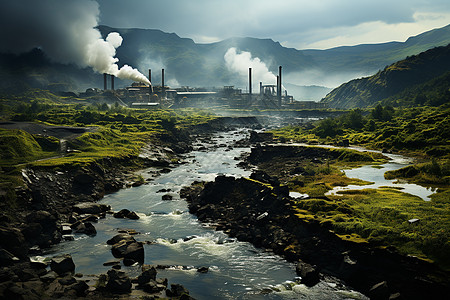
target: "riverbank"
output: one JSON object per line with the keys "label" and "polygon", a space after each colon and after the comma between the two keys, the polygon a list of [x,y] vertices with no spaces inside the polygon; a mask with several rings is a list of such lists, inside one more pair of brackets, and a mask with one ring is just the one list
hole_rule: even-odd
{"label": "riverbank", "polygon": [[[267,146],[253,148],[247,161],[256,165],[265,172],[253,175],[251,180],[218,176],[214,182],[196,185],[183,191],[183,196],[187,198],[190,210],[203,222],[215,224],[216,228],[241,240],[250,242],[259,247],[267,248],[293,261],[301,260],[313,266],[311,272],[332,275],[342,279],[351,286],[373,298],[386,299],[393,297],[411,299],[437,298],[449,288],[448,274],[434,264],[424,260],[403,254],[384,240],[379,240],[382,235],[389,237],[391,233],[379,231],[386,225],[373,223],[373,229],[369,228],[360,210],[355,210],[355,204],[351,204],[341,197],[322,196],[333,185],[345,185],[347,180],[336,172],[336,167],[332,160],[341,157],[340,167],[346,161],[351,164],[363,160],[374,163],[382,157],[374,157],[367,153],[356,154],[350,151],[345,151],[337,155],[329,150],[312,147],[303,148]],[[370,204],[370,199],[378,195],[371,192],[364,191],[360,193],[350,194],[351,199]],[[402,196],[400,192],[391,190],[382,190],[379,195],[386,195],[391,202]],[[311,197],[304,199],[297,199],[289,197],[289,191],[308,192]],[[385,219],[381,210],[374,218],[385,223],[390,217]],[[407,215],[401,215],[396,219],[408,226]],[[302,270],[310,268],[301,263],[299,273],[302,278],[305,274]],[[418,203],[417,199],[411,198],[409,204]],[[406,229],[416,231],[415,224]],[[379,230],[378,235],[373,235],[374,230]],[[392,238],[399,240],[392,231]],[[392,212],[399,212],[395,208],[391,207]]]}
{"label": "riverbank", "polygon": [[[136,176],[135,170],[151,167],[156,170],[150,177],[166,172],[173,166],[178,164],[178,155],[190,151],[192,141],[191,134],[207,133],[242,126],[259,126],[255,118],[242,118],[216,118],[198,125],[176,130],[176,134],[162,135],[143,148],[138,155],[131,155],[123,157],[102,157],[82,163],[78,160],[72,160],[72,163],[47,161],[27,164],[21,171],[20,175],[23,179],[23,185],[14,188],[14,195],[8,199],[13,199],[15,205],[10,205],[11,201],[1,201],[4,208],[0,222],[1,264],[5,274],[18,273],[18,277],[2,276],[2,293],[10,291],[11,287],[17,288],[15,282],[26,282],[30,279],[19,274],[22,267],[17,267],[21,263],[27,263],[29,255],[39,254],[44,249],[64,239],[67,232],[74,231],[87,234],[95,234],[95,220],[102,217],[105,212],[91,216],[78,212],[74,209],[78,203],[95,202],[101,199],[104,195],[125,187],[137,186],[146,183],[142,176]],[[28,286],[21,284],[20,288],[27,290]]]}

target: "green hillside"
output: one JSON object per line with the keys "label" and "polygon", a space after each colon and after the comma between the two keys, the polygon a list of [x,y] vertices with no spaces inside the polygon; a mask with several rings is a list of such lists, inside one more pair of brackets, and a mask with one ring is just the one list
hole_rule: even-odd
{"label": "green hillside", "polygon": [[[385,104],[402,105],[410,106],[413,105],[439,105],[448,101],[445,95],[448,95],[448,75],[444,75],[450,71],[450,45],[443,47],[437,47],[397,62],[387,67],[383,70],[370,77],[353,80],[340,86],[328,94],[322,101],[327,102],[330,107],[335,108],[345,108],[370,107],[380,101]],[[433,94],[433,102],[427,102],[427,95]],[[435,96],[436,93],[441,95],[438,101]]]}

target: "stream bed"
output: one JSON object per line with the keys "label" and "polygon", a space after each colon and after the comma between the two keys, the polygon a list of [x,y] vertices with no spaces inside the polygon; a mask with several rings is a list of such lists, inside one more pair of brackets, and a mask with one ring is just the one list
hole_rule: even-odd
{"label": "stream bed", "polygon": [[[51,256],[64,253],[70,253],[75,263],[77,273],[90,274],[101,274],[110,269],[102,264],[113,259],[109,245],[105,242],[118,233],[118,229],[133,229],[139,232],[134,238],[145,243],[145,264],[172,266],[163,270],[158,270],[158,278],[169,278],[169,283],[178,283],[184,285],[195,299],[368,299],[363,295],[350,289],[336,279],[326,278],[312,288],[296,283],[295,265],[269,251],[257,248],[246,242],[240,242],[198,221],[196,217],[188,212],[187,202],[179,197],[180,187],[189,185],[195,181],[213,181],[219,173],[237,177],[249,176],[250,172],[238,167],[236,158],[251,149],[232,147],[234,142],[248,136],[246,129],[222,133],[214,134],[210,140],[197,143],[195,150],[185,155],[182,163],[167,173],[163,173],[144,185],[122,190],[104,197],[100,202],[110,205],[115,212],[125,208],[136,212],[140,216],[140,220],[118,219],[109,215],[95,224],[97,236],[74,235],[75,240],[56,245],[45,256]],[[404,166],[399,156],[396,161],[383,165],[383,169],[377,169],[369,166],[345,171],[348,177],[355,177],[374,182],[388,169]],[[141,271],[140,265],[121,268],[131,276],[137,276]],[[151,177],[155,170],[149,169],[141,171],[143,177]],[[207,273],[196,272],[199,267],[209,268]],[[163,200],[163,196],[167,197],[173,200]],[[376,182],[378,186],[387,184]],[[365,174],[371,174],[367,179]]]}

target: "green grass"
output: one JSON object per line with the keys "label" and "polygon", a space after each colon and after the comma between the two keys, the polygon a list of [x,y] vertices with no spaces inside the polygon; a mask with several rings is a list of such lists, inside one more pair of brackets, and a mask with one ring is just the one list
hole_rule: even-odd
{"label": "green grass", "polygon": [[[294,205],[299,213],[298,216],[311,221],[311,217],[325,226],[328,226],[340,236],[345,239],[359,242],[366,241],[379,246],[394,246],[402,253],[436,261],[446,269],[450,269],[450,234],[448,230],[450,226],[450,203],[438,201],[424,201],[417,197],[392,189],[387,188],[376,190],[370,189],[341,192],[342,196],[330,196],[331,200],[311,199],[297,201]],[[418,218],[419,222],[411,224],[407,220]]]}

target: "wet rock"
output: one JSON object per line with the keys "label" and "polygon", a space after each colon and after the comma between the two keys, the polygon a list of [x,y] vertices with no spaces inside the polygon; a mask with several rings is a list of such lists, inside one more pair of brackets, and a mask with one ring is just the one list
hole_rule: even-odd
{"label": "wet rock", "polygon": [[72,226],[72,227],[76,233],[83,233],[87,235],[91,235],[92,236],[97,234],[96,230],[93,224],[89,222],[79,222]]}
{"label": "wet rock", "polygon": [[208,267],[199,267],[197,270],[197,272],[202,273],[206,273],[210,270],[209,269]]}
{"label": "wet rock", "polygon": [[126,218],[135,220],[140,218],[139,217],[135,212],[134,212],[127,209],[123,209],[118,212],[117,212],[112,215],[116,218]]}
{"label": "wet rock", "polygon": [[65,254],[63,255],[57,256],[52,258],[50,263],[50,267],[52,271],[56,272],[58,275],[62,275],[66,273],[70,273],[74,272],[75,268],[75,265],[70,254]]}
{"label": "wet rock", "polygon": [[131,288],[132,286],[130,278],[124,273],[126,272],[119,271],[112,269],[114,270],[110,270],[107,272],[108,278],[108,280],[106,284],[106,290],[109,292],[117,294],[124,294],[129,293],[131,292]]}
{"label": "wet rock", "polygon": [[167,201],[173,200],[173,196],[169,194],[166,194],[162,196],[162,200]]}
{"label": "wet rock", "polygon": [[269,184],[273,186],[279,186],[280,184],[278,178],[269,176],[268,174],[263,171],[259,170],[255,170],[250,176],[251,179],[257,180],[261,182]]}
{"label": "wet rock", "polygon": [[111,243],[118,240],[119,241],[112,245],[111,251],[114,257],[118,258],[122,258],[132,260],[135,262],[140,262],[141,264],[144,260],[144,249],[142,243],[138,242],[132,237],[128,235],[121,234],[116,236],[112,239],[107,242]]}
{"label": "wet rock", "polygon": [[79,214],[99,214],[103,212],[105,212],[111,209],[110,205],[101,204],[93,202],[82,202],[84,203],[80,203],[73,206],[73,211]]}
{"label": "wet rock", "polygon": [[134,241],[136,240],[130,235],[125,233],[121,233],[116,235],[115,236],[107,241],[108,246],[109,245],[113,245],[123,240],[129,241],[127,240]]}

